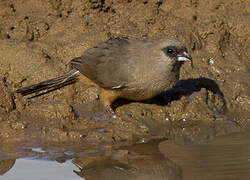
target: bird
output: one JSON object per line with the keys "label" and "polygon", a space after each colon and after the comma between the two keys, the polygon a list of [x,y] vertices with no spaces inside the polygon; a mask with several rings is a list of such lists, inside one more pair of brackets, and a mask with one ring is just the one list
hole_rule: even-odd
{"label": "bird", "polygon": [[116,99],[121,98],[136,101],[141,101],[149,99],[174,86],[179,79],[180,69],[184,61],[192,61],[192,57],[190,53],[188,53],[186,46],[180,41],[171,37],[162,37],[164,38],[150,40],[146,39],[140,39],[132,37],[118,37],[116,38],[112,38],[93,47],[88,49],[79,57],[73,58],[70,62],[71,70],[61,76],[41,82],[40,83],[21,88],[15,91],[24,96],[35,93],[45,89],[50,90],[56,87],[60,87],[75,82],[80,74],[88,78],[100,88],[99,98],[102,105],[112,116],[117,117],[111,106]]}

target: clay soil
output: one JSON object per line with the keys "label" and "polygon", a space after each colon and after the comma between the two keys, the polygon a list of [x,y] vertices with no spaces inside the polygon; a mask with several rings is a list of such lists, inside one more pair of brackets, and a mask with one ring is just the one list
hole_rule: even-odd
{"label": "clay soil", "polygon": [[[244,128],[250,119],[250,1],[244,0],[122,0],[110,0],[0,0],[0,142],[5,143],[31,142],[42,143],[68,143],[81,145],[87,147],[91,145],[97,146],[130,144],[148,141],[154,139],[185,137],[191,140],[205,138],[227,133],[236,127]],[[180,81],[173,87],[152,100],[145,102],[116,102],[116,112],[119,118],[107,124],[107,116],[97,108],[98,98],[98,88],[88,83],[88,79],[82,77],[79,82],[34,98],[24,97],[14,92],[19,88],[61,75],[69,70],[68,64],[72,58],[79,56],[87,49],[112,37],[123,37],[128,36],[146,39],[153,39],[168,36],[172,36],[185,42],[194,60],[194,69],[187,62],[181,69]]]}

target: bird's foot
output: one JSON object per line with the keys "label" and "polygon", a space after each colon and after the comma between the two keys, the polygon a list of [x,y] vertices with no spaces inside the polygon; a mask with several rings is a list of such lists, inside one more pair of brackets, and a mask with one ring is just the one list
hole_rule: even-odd
{"label": "bird's foot", "polygon": [[108,105],[106,107],[106,111],[110,114],[112,119],[117,119],[118,117],[114,111],[111,107],[112,106]]}

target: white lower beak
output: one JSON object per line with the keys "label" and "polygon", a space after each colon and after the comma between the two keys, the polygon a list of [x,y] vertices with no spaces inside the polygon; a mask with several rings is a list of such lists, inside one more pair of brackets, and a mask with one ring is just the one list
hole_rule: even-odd
{"label": "white lower beak", "polygon": [[178,54],[177,60],[180,61],[192,61],[192,56],[188,53],[184,51],[183,54],[179,55]]}

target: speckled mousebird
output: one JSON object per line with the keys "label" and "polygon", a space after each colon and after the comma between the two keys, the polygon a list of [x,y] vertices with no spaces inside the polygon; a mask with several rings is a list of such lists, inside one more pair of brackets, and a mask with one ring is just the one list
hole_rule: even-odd
{"label": "speckled mousebird", "polygon": [[104,42],[100,43],[96,46],[85,51],[82,56],[72,59],[70,63],[72,68],[69,72],[59,77],[55,78],[33,85],[19,89],[15,92],[25,95],[31,94],[46,89],[51,89],[76,80],[79,73],[87,77],[100,87],[100,101],[107,111],[114,115],[115,114],[111,107],[112,102],[118,98],[123,98],[131,100],[138,101],[149,99],[155,96],[165,90],[172,87],[176,83],[179,78],[180,68],[184,61],[192,61],[191,55],[187,52],[187,48],[179,41],[173,38],[165,38],[154,40],[143,40],[135,38],[112,38]]}

